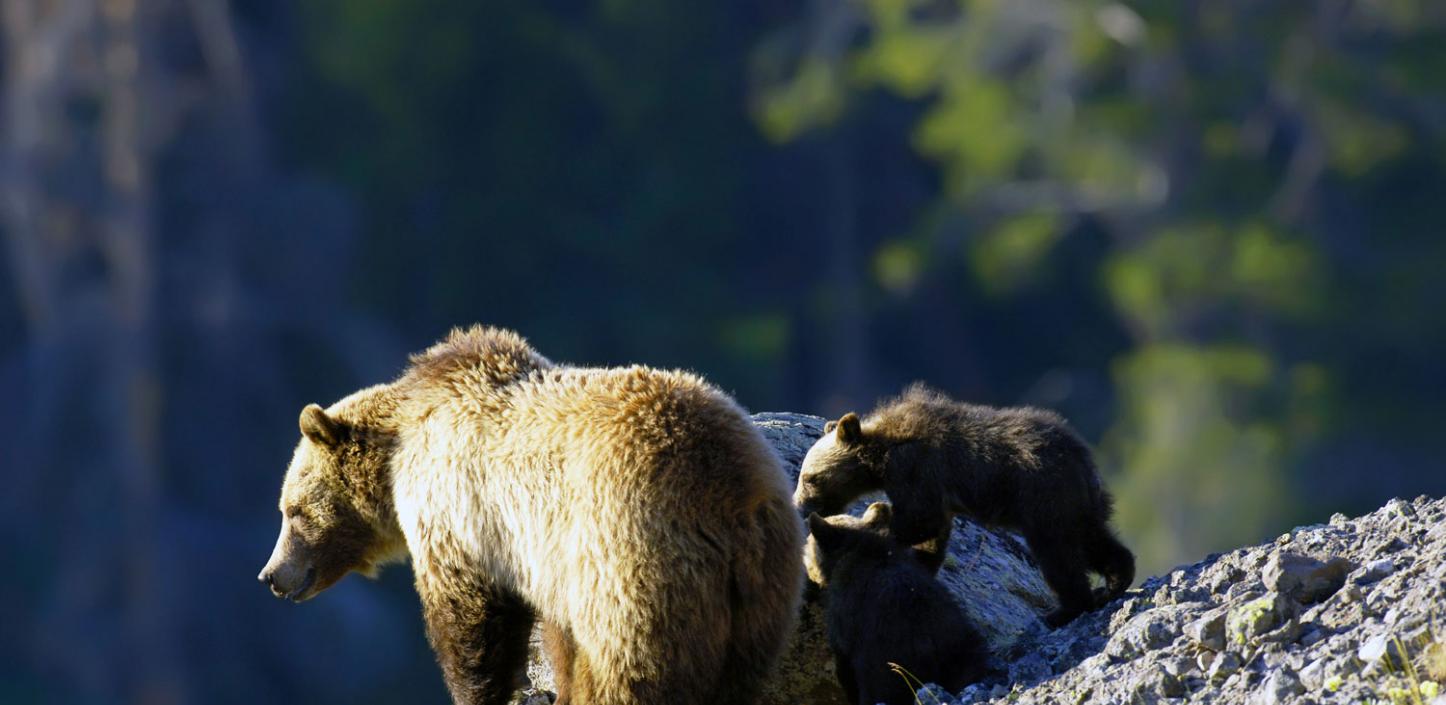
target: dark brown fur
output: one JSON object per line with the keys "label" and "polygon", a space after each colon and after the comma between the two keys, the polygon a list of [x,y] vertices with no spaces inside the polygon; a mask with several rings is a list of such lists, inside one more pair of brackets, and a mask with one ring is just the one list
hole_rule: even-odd
{"label": "dark brown fur", "polygon": [[[1057,413],[1031,408],[995,408],[956,402],[916,384],[898,398],[882,404],[862,420],[850,413],[834,425],[832,447],[805,460],[794,502],[801,510],[833,515],[863,492],[883,489],[894,506],[893,532],[898,539],[912,544],[947,536],[954,512],[963,513],[981,523],[1019,531],[1026,539],[1046,580],[1059,598],[1060,608],[1046,620],[1055,626],[1068,622],[1082,612],[1122,593],[1134,579],[1134,557],[1109,528],[1113,500],[1103,487],[1088,447]],[[1087,572],[1101,573],[1108,585],[1098,601],[1091,593]]]}
{"label": "dark brown fur", "polygon": [[875,502],[860,520],[842,515],[824,519],[815,514],[809,517],[811,532],[807,554],[808,570],[826,585],[826,623],[839,681],[850,703],[861,705],[908,705],[916,702],[910,682],[892,667],[895,663],[917,682],[935,683],[954,693],[983,674],[986,655],[984,639],[950,595],[912,555],[912,549],[889,536],[889,505]]}

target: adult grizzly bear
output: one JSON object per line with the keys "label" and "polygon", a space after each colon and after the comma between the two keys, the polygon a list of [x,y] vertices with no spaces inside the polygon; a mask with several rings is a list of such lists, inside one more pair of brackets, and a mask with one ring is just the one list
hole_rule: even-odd
{"label": "adult grizzly bear", "polygon": [[[1126,590],[1134,578],[1134,555],[1118,541],[1108,524],[1112,511],[1111,497],[1103,487],[1088,447],[1056,413],[1030,408],[999,409],[957,402],[917,384],[898,398],[884,402],[863,420],[851,413],[830,424],[803,461],[794,500],[801,513],[838,514],[852,500],[869,491],[884,490],[893,505],[892,530],[897,539],[912,544],[935,540],[934,555],[943,557],[954,513],[963,513],[981,523],[1021,531],[1046,580],[1059,599],[1060,608],[1045,620],[1056,627]],[[1091,592],[1087,571],[1101,573],[1108,587],[1097,599]]]}
{"label": "adult grizzly bear", "polygon": [[934,682],[952,693],[983,676],[987,655],[985,640],[942,584],[934,580],[933,571],[914,556],[910,547],[893,539],[889,530],[891,506],[877,501],[859,518],[840,514],[826,519],[811,513],[805,561],[810,578],[826,589],[826,617],[829,644],[835,658],[837,675],[850,703],[857,705],[910,705],[916,702],[913,684]]}
{"label": "adult grizzly bear", "polygon": [[272,557],[259,577],[279,596],[302,602],[353,571],[372,572],[378,564],[410,556],[430,638],[455,703],[505,704],[522,677],[533,620],[543,619],[562,697],[590,705],[633,703],[751,703],[793,628],[801,587],[802,522],[793,508],[781,463],[735,401],[694,375],[646,368],[592,369],[553,365],[511,331],[477,326],[453,334],[417,356],[399,380],[354,393],[325,410],[310,404],[300,415],[301,438],[280,494],[283,527]]}

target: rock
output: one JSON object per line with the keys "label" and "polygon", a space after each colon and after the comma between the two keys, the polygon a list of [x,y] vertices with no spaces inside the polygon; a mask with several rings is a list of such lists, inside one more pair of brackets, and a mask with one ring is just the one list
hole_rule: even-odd
{"label": "rock", "polygon": [[1187,690],[1183,682],[1176,676],[1166,671],[1161,671],[1155,675],[1155,682],[1152,689],[1167,698],[1180,697],[1186,694]]}
{"label": "rock", "polygon": [[1355,584],[1366,584],[1376,582],[1392,574],[1395,570],[1395,563],[1393,559],[1387,558],[1383,558],[1370,563],[1354,577]]}
{"label": "rock", "polygon": [[1281,552],[1273,555],[1266,563],[1262,577],[1267,590],[1287,594],[1303,604],[1314,604],[1328,598],[1343,586],[1347,576],[1356,567],[1350,561],[1337,557],[1325,562],[1293,553]]}
{"label": "rock", "polygon": [[1159,648],[1172,642],[1179,633],[1173,623],[1174,613],[1169,610],[1163,609],[1145,612],[1129,620],[1110,640],[1106,646],[1106,653],[1117,659],[1128,659]]}
{"label": "rock", "polygon": [[952,696],[939,686],[934,684],[927,684],[916,692],[916,701],[924,703],[945,703],[950,702]]}
{"label": "rock", "polygon": [[1253,642],[1285,623],[1293,614],[1293,606],[1289,599],[1279,593],[1270,593],[1269,595],[1248,601],[1230,610],[1226,617],[1226,636],[1228,645],[1245,645]]}
{"label": "rock", "polygon": [[1390,634],[1378,634],[1371,637],[1361,644],[1356,653],[1356,657],[1368,667],[1378,667],[1388,671],[1400,668],[1406,663],[1402,650],[1403,644]]}
{"label": "rock", "polygon": [[1253,705],[1285,705],[1293,702],[1295,697],[1305,692],[1305,688],[1297,677],[1288,671],[1281,669],[1271,673],[1253,695],[1250,701]]}
{"label": "rock", "polygon": [[1203,648],[1215,651],[1223,650],[1225,645],[1225,611],[1215,611],[1190,623],[1185,629],[1185,633],[1190,639]]}
{"label": "rock", "polygon": [[[1418,500],[1410,505],[1395,502],[1370,515],[1297,528],[1272,542],[1212,556],[1158,578],[1147,578],[1123,599],[1060,629],[1024,636],[1004,656],[1003,671],[1028,676],[1029,681],[1009,679],[992,690],[976,689],[970,702],[1082,705],[1088,703],[1210,702],[1223,705],[1406,702],[1422,704],[1446,699],[1438,689],[1446,677],[1446,647],[1432,630],[1432,616],[1446,600],[1446,500]],[[1401,645],[1414,657],[1420,684],[1410,691]],[[1053,674],[1036,682],[1032,653],[1045,654]]]}
{"label": "rock", "polygon": [[1207,678],[1213,682],[1222,681],[1235,674],[1241,666],[1241,660],[1234,652],[1225,651],[1214,658],[1207,673]]}

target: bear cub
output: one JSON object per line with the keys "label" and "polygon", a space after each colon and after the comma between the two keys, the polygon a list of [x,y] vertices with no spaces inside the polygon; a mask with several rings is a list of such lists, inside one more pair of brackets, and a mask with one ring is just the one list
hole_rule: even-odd
{"label": "bear cub", "polygon": [[[883,489],[893,506],[892,533],[897,540],[911,544],[933,541],[938,558],[944,555],[954,513],[963,513],[981,524],[1019,531],[1024,536],[1046,580],[1059,599],[1060,608],[1044,620],[1054,628],[1120,595],[1134,581],[1134,556],[1116,537],[1109,525],[1113,500],[1102,485],[1089,448],[1058,414],[1034,408],[996,408],[957,402],[917,384],[896,399],[888,400],[862,419],[852,412],[829,424],[803,462],[793,501],[802,513],[837,514],[862,494]],[[1091,591],[1088,572],[1100,573],[1107,587],[1096,595]]]}
{"label": "bear cub", "polygon": [[[909,705],[915,702],[914,682],[935,683],[954,693],[983,675],[986,653],[983,639],[947,591],[913,555],[910,548],[889,536],[891,506],[878,501],[870,506],[861,519],[842,514],[825,519],[814,513],[807,518],[811,534],[805,549],[805,565],[811,578],[826,589],[825,617],[829,644],[833,652],[839,681],[852,705]],[[895,664],[908,674],[894,670]]]}

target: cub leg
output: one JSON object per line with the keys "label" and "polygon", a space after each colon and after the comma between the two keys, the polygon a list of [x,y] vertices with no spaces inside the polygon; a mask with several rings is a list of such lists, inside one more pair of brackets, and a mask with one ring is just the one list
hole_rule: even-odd
{"label": "cub leg", "polygon": [[1094,606],[1094,600],[1087,575],[1081,547],[1070,541],[1068,537],[1052,531],[1036,531],[1026,532],[1025,537],[1046,581],[1057,596],[1061,607],[1045,618],[1045,623],[1053,629],[1064,625]]}

